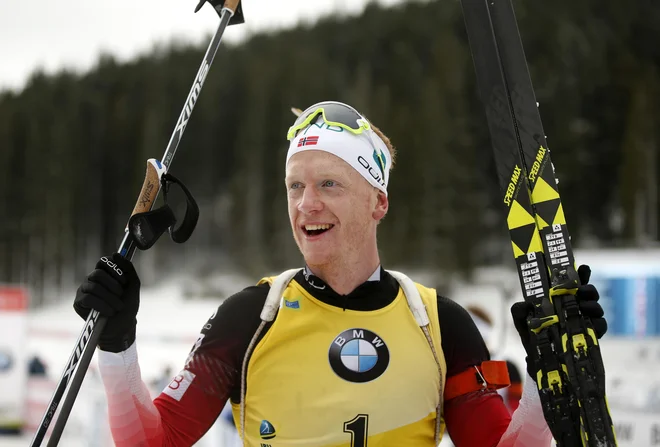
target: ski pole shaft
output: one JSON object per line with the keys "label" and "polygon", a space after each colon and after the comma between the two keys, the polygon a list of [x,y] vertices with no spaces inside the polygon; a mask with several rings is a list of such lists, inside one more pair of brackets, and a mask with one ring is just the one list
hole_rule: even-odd
{"label": "ski pole shaft", "polygon": [[99,314],[95,311],[91,311],[87,319],[84,327],[75,344],[75,347],[70,356],[58,385],[49,403],[46,411],[35,434],[31,445],[40,445],[54,416],[68,383],[80,357],[80,349],[86,345],[88,337],[91,337],[91,332],[95,325],[99,324],[102,326],[105,322],[100,322]]}
{"label": "ski pole shaft", "polygon": [[[88,367],[94,354],[94,349],[98,344],[99,339],[103,329],[107,321],[106,317],[99,316],[96,324],[93,328],[79,361],[79,365],[70,384],[68,392],[64,401],[50,437],[47,444],[47,447],[57,446],[62,434],[67,420],[83,381]],[[91,314],[96,311],[91,311],[88,319],[92,318]]]}
{"label": "ski pole shaft", "polygon": [[[47,446],[52,447],[57,446],[80,388],[107,318],[100,317],[96,311],[92,310],[78,339],[62,376],[30,446],[36,447],[41,445],[59,405],[60,401],[68,385],[69,388],[59,413]],[[172,161],[190,116],[198,98],[211,64],[219,47],[223,34],[240,0],[228,0],[220,12],[220,23],[209,45],[164,154],[162,163],[152,159],[148,161],[147,172],[143,186],[132,214],[149,211],[152,207],[159,193],[161,176],[166,172]],[[117,252],[131,261],[135,251],[135,245],[126,226],[124,237]]]}

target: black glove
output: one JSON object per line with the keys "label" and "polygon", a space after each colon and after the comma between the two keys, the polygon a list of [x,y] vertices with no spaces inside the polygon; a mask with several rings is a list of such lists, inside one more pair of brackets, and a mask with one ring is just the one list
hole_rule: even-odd
{"label": "black glove", "polygon": [[[583,265],[578,268],[578,274],[581,284],[578,288],[575,296],[580,310],[583,316],[590,318],[595,334],[599,340],[607,332],[607,322],[604,317],[604,310],[598,302],[599,294],[597,290],[592,284],[588,284],[591,274],[591,269],[587,265]],[[527,354],[526,360],[528,373],[531,377],[535,377],[536,369],[532,362],[530,362],[530,331],[527,325],[527,318],[533,314],[533,305],[529,302],[515,302],[511,308],[511,312],[514,322],[515,327],[519,334],[523,345]],[[532,357],[536,357],[535,353]]]}
{"label": "black glove", "polygon": [[136,335],[136,317],[139,305],[140,280],[131,262],[117,253],[110,256],[104,256],[97,263],[94,271],[89,274],[77,291],[73,306],[77,314],[86,320],[91,309],[98,311],[102,316],[109,317],[99,339],[99,348],[105,351],[116,352],[124,351],[134,343]]}

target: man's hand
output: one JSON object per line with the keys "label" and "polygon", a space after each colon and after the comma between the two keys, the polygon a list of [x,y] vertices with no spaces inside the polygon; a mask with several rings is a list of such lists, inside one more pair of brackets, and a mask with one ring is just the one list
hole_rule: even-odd
{"label": "man's hand", "polygon": [[[593,285],[588,283],[591,275],[591,270],[588,265],[583,265],[578,268],[578,274],[581,284],[578,288],[575,296],[582,315],[590,319],[597,337],[599,339],[607,332],[607,322],[604,317],[604,310],[598,302],[599,298],[599,294],[597,290]],[[511,312],[515,326],[519,334],[527,355],[526,361],[528,373],[531,377],[535,377],[530,371],[534,370],[533,365],[530,365],[530,331],[527,325],[527,318],[533,314],[533,305],[527,301],[515,302],[511,308]]]}
{"label": "man's hand", "polygon": [[139,305],[140,280],[131,262],[127,259],[116,253],[111,256],[104,256],[97,263],[95,269],[87,276],[78,289],[74,302],[74,310],[85,320],[92,308],[108,319],[99,340],[99,348],[104,351],[117,352],[123,351],[130,347],[135,340],[136,328],[136,317]]}

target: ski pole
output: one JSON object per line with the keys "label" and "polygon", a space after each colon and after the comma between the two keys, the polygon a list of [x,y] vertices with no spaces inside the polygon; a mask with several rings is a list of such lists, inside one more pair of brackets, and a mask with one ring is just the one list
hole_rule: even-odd
{"label": "ski pole", "polygon": [[[68,393],[65,397],[47,445],[49,447],[57,446],[94,352],[107,319],[92,309],[80,334],[64,371],[32,441],[31,447],[40,446],[54,417],[62,397],[69,385]],[[220,17],[220,23],[209,45],[164,154],[161,162],[153,159],[148,160],[145,179],[135,207],[131,215],[149,211],[152,207],[159,193],[162,175],[166,173],[173,159],[186,126],[219,46],[222,36],[232,17],[240,9],[239,0],[227,0],[223,2],[211,2]],[[127,259],[132,260],[136,247],[127,227],[118,252]],[[204,4],[204,0],[197,6],[196,11]],[[242,16],[238,22],[242,22]]]}

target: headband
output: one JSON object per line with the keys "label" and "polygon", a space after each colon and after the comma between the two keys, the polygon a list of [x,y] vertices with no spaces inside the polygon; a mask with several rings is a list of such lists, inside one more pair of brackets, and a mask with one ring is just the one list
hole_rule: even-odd
{"label": "headband", "polygon": [[387,194],[387,187],[389,179],[389,172],[392,164],[390,154],[383,140],[372,130],[366,130],[360,134],[354,134],[340,127],[327,125],[320,116],[317,121],[301,131],[291,140],[286,159],[287,164],[292,156],[300,152],[312,150],[324,151],[333,154],[346,162],[351,166],[372,185]]}

